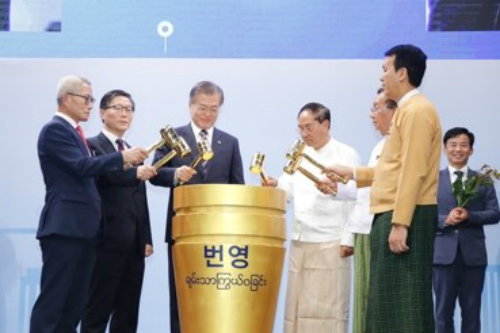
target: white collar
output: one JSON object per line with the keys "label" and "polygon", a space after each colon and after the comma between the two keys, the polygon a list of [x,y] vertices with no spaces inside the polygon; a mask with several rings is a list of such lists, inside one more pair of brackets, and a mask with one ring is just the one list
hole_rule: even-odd
{"label": "white collar", "polygon": [[76,129],[76,128],[78,125],[79,124],[72,119],[72,118],[65,114],[59,111],[57,111],[55,115],[61,118],[62,118],[68,122]]}
{"label": "white collar", "polygon": [[418,88],[417,90],[416,88],[407,92],[397,103],[398,108],[400,107],[407,101],[412,97],[418,94],[419,94]]}
{"label": "white collar", "polygon": [[108,130],[104,128],[103,127],[102,132],[111,143],[116,147],[117,147],[116,139],[121,139],[124,141],[126,140],[123,138],[121,138],[116,135]]}
{"label": "white collar", "polygon": [[448,167],[450,175],[455,176],[455,171],[462,171],[465,179],[466,175],[467,177],[468,171],[468,166],[466,165],[462,168],[461,169],[457,169],[449,165]]}
{"label": "white collar", "polygon": [[[196,126],[194,122],[191,122],[191,127],[196,138],[197,138],[199,134],[202,130],[202,129],[197,126]],[[212,128],[207,129],[207,135],[209,139],[213,137],[213,135],[214,127],[210,127]]]}
{"label": "white collar", "polygon": [[327,148],[328,147],[334,143],[334,141],[332,137],[330,137],[326,144],[320,148],[316,150],[316,149],[312,148],[318,153],[321,154],[321,152],[325,151]]}

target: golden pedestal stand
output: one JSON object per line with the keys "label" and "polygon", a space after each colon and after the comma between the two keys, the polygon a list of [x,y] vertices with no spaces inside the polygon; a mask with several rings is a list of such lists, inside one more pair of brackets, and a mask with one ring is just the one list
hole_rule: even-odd
{"label": "golden pedestal stand", "polygon": [[273,188],[238,185],[217,185],[192,185],[175,188],[174,209],[177,213],[173,220],[173,235],[175,242],[173,249],[177,293],[182,333],[272,333],[285,253],[284,244],[286,236],[285,211],[286,197],[284,192]]}

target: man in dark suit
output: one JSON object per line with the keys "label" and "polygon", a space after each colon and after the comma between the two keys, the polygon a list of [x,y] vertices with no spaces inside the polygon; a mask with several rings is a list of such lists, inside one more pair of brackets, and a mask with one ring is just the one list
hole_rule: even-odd
{"label": "man in dark suit", "polygon": [[[184,158],[175,157],[164,167],[158,171],[158,175],[150,180],[152,184],[171,188],[167,214],[166,239],[168,246],[171,325],[171,332],[176,333],[180,332],[180,326],[175,284],[174,270],[172,256],[172,247],[174,243],[172,236],[173,198],[173,189],[182,183],[191,184],[243,184],[244,180],[242,164],[238,141],[235,137],[214,127],[224,100],[223,90],[212,82],[203,81],[196,84],[191,90],[189,104],[191,115],[191,123],[176,129],[177,133],[185,139],[192,151],[191,155]],[[197,142],[201,140],[208,140],[214,153],[214,157],[209,161],[199,164],[196,170],[188,166],[198,154]],[[170,151],[164,148],[157,151],[154,159],[155,163]]]}
{"label": "man in dark suit", "polygon": [[435,295],[436,329],[438,333],[454,333],[454,327],[453,318],[457,297],[461,308],[462,320],[462,333],[480,333],[480,321],[481,299],[487,264],[487,257],[483,225],[498,223],[500,219],[500,211],[494,186],[483,186],[479,188],[478,196],[463,207],[458,207],[452,189],[454,182],[461,184],[468,178],[474,176],[476,172],[468,168],[468,159],[473,154],[474,135],[465,128],[451,128],[445,135],[443,140],[444,148],[449,164],[448,168],[440,171],[438,194],[438,229],[435,240],[433,280]]}
{"label": "man in dark suit", "polygon": [[[145,258],[153,253],[148,205],[147,201],[145,181],[156,175],[155,168],[142,165],[137,167],[131,167],[121,172],[97,176],[97,184],[102,204],[101,230],[98,241],[96,262],[91,283],[89,300],[87,304],[81,326],[81,333],[104,333],[111,317],[110,333],[131,333],[137,331],[140,298],[144,274]],[[124,140],[124,135],[131,125],[134,116],[135,104],[130,94],[121,90],[112,90],[103,96],[100,103],[100,114],[104,127],[99,135],[88,140],[91,150],[95,156],[105,156],[131,148]]]}
{"label": "man in dark suit", "polygon": [[90,82],[86,79],[76,76],[66,76],[59,81],[57,92],[58,111],[53,119],[43,127],[38,140],[38,154],[46,188],[45,206],[42,211],[37,234],[41,246],[43,263],[41,281],[41,291],[32,311],[30,327],[30,333],[74,333],[83,313],[95,258],[96,236],[98,232],[101,212],[101,203],[95,183],[95,176],[123,170],[125,164],[140,164],[147,156],[147,152],[141,148],[135,148],[98,157],[91,157],[88,146],[79,123],[88,120],[94,101]]}

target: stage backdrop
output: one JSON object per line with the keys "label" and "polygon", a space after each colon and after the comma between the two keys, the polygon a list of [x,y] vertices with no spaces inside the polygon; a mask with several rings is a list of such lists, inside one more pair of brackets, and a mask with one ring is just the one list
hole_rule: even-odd
{"label": "stage backdrop", "polygon": [[[135,119],[126,139],[133,144],[145,146],[157,141],[159,129],[168,123],[177,126],[189,123],[188,91],[199,80],[213,80],[225,90],[226,98],[217,126],[239,137],[246,170],[246,183],[258,185],[258,177],[249,173],[248,168],[253,152],[266,152],[266,170],[270,175],[279,176],[285,161],[285,152],[297,137],[296,114],[305,103],[313,101],[324,103],[332,110],[332,136],[354,147],[366,163],[372,148],[380,138],[372,127],[368,114],[379,83],[383,52],[395,43],[416,43],[430,55],[428,70],[421,90],[434,102],[439,110],[444,130],[454,126],[466,126],[477,135],[477,141],[470,167],[477,168],[486,163],[500,167],[497,133],[500,120],[497,99],[500,92],[497,82],[500,72],[500,37],[498,32],[427,32],[430,8],[423,2],[405,3],[379,0],[353,2],[318,0],[308,2],[307,6],[298,1],[197,1],[166,3],[158,0],[147,2],[131,1],[126,4],[116,1],[63,2],[60,22],[61,32],[0,32],[0,98],[3,119],[0,123],[3,184],[0,192],[0,333],[27,333],[31,307],[38,292],[41,257],[35,233],[44,198],[44,186],[37,158],[36,143],[39,130],[56,112],[55,87],[60,76],[74,73],[88,77],[93,83],[94,95],[98,98],[111,89],[120,88],[131,92],[137,104]],[[166,247],[163,241],[168,193],[165,189],[148,186],[155,252],[147,263],[141,310],[139,332],[148,333],[168,332],[168,307]],[[483,307],[483,333],[500,332],[500,309],[499,268],[500,261],[499,226],[486,227],[490,264],[488,268]],[[84,129],[88,137],[97,134],[101,127],[96,108]],[[284,278],[274,331],[281,332],[284,306]]]}

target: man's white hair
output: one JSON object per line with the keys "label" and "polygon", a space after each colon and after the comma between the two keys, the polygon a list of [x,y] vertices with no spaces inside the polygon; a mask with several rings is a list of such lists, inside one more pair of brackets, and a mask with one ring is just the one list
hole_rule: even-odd
{"label": "man's white hair", "polygon": [[63,97],[68,93],[77,93],[80,88],[84,85],[91,86],[91,82],[86,78],[75,75],[68,75],[60,79],[57,85],[57,102],[59,106]]}

